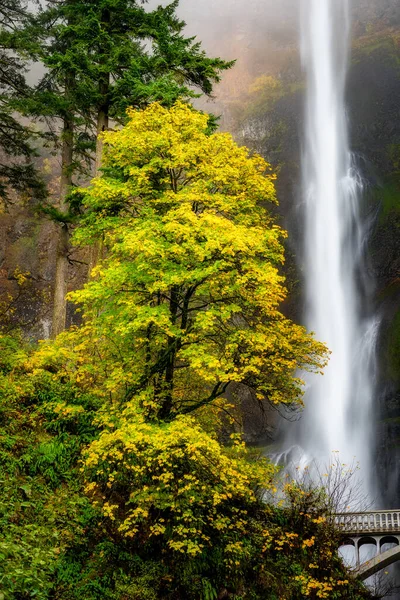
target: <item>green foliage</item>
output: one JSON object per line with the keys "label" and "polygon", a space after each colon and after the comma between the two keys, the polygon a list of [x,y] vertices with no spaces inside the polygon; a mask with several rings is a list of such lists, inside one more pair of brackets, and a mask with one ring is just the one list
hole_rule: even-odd
{"label": "green foliage", "polygon": [[92,442],[84,456],[85,464],[86,490],[96,506],[101,505],[102,510],[119,533],[133,540],[140,540],[143,545],[160,545],[179,561],[180,555],[206,558],[217,569],[218,561],[225,562],[228,570],[239,561],[247,559],[251,551],[247,542],[248,511],[257,505],[257,491],[270,486],[276,469],[268,462],[262,460],[251,465],[246,458],[246,452],[242,444],[234,445],[228,457],[217,441],[204,432],[191,417],[182,416],[167,424],[146,424],[136,404],[127,407],[120,420],[114,422],[112,430],[103,433],[98,441]]}
{"label": "green foliage", "polygon": [[[275,468],[264,459],[259,461],[235,437],[227,448],[220,445],[215,434],[206,433],[193,416],[183,415],[167,423],[145,421],[139,398],[126,404],[125,410],[81,389],[60,375],[59,364],[71,358],[66,348],[58,363],[43,360],[43,350],[30,356],[21,348],[0,378],[0,410],[2,429],[0,437],[0,557],[0,590],[7,600],[61,598],[65,600],[157,600],[210,599],[226,592],[226,598],[247,600],[316,598],[360,599],[369,597],[361,585],[351,580],[336,554],[337,535],[329,521],[325,495],[315,491],[287,485],[285,502],[264,502],[274,496]],[[4,348],[16,348],[16,342],[3,340]]]}
{"label": "green foliage", "polygon": [[383,52],[385,62],[390,63],[397,67],[400,66],[400,60],[398,54],[399,31],[396,29],[389,28],[380,32],[372,29],[365,35],[356,40],[354,44],[354,50],[352,60],[355,64],[362,60],[365,56],[369,56],[377,52]]}
{"label": "green foliage", "polygon": [[[71,171],[87,172],[95,142],[97,121],[100,113],[119,121],[124,120],[127,106],[142,107],[155,100],[170,106],[178,97],[195,97],[194,88],[210,95],[214,81],[219,81],[219,73],[233,64],[217,58],[208,58],[198,42],[183,36],[184,23],[176,17],[177,1],[149,12],[140,0],[84,0],[64,0],[58,3],[51,3],[37,15],[22,34],[33,39],[28,49],[32,58],[43,63],[46,73],[37,87],[36,94],[21,106],[26,113],[43,120],[49,125],[49,118],[60,118],[68,121],[72,137],[74,160],[65,167]],[[58,137],[57,124],[53,132]]]}
{"label": "green foliage", "polygon": [[26,101],[30,95],[31,91],[25,80],[25,72],[27,68],[27,61],[23,54],[24,46],[19,39],[17,33],[19,29],[30,22],[27,4],[24,0],[5,0],[0,3],[0,145],[1,152],[0,165],[0,198],[4,201],[10,201],[10,187],[24,195],[31,194],[44,198],[44,186],[33,164],[33,158],[36,154],[34,148],[33,139],[38,136],[32,129],[24,125],[16,116],[15,112],[18,107],[18,100]]}
{"label": "green foliage", "polygon": [[[23,365],[27,358],[27,350],[21,347],[21,341],[4,336],[0,337],[3,366],[0,376],[0,416],[1,422],[0,445],[0,558],[0,589],[6,600],[25,598],[47,599],[52,588],[58,559],[66,544],[81,533],[85,514],[92,514],[93,510],[79,489],[77,460],[85,437],[78,441],[80,431],[87,431],[87,424],[77,425],[77,416],[58,419],[57,408],[60,396],[85,408],[89,412],[93,406],[83,398],[81,404],[76,392],[66,385],[62,388],[46,373],[27,373]],[[82,416],[83,421],[93,421],[93,411],[91,417]]]}
{"label": "green foliage", "polygon": [[379,226],[385,226],[389,222],[393,223],[394,219],[396,223],[399,217],[400,211],[400,204],[399,200],[400,196],[400,168],[399,170],[386,179],[382,186],[376,189],[375,193],[376,199],[381,205],[381,208],[379,216]]}
{"label": "green foliage", "polygon": [[6,374],[13,370],[20,362],[25,356],[24,352],[21,348],[21,340],[17,337],[13,337],[2,335],[0,335],[0,370],[2,374]]}
{"label": "green foliage", "polygon": [[400,310],[395,315],[391,323],[390,328],[388,335],[388,354],[387,371],[393,381],[398,382],[400,381]]}
{"label": "green foliage", "polygon": [[272,110],[276,103],[288,93],[289,91],[281,80],[270,76],[263,75],[256,79],[249,89],[249,98],[245,112],[245,118],[251,117],[252,115],[257,116],[262,111],[268,111]]}

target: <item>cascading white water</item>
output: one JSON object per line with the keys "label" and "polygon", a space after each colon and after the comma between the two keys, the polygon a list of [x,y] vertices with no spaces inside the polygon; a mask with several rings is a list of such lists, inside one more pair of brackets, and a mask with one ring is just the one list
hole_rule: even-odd
{"label": "cascading white water", "polygon": [[360,298],[359,288],[365,234],[359,210],[362,182],[355,167],[349,147],[345,106],[345,87],[349,49],[349,0],[302,0],[302,59],[307,78],[305,136],[302,160],[303,172],[303,187],[305,263],[304,267],[307,297],[306,324],[319,340],[324,341],[332,352],[330,362],[323,377],[313,376],[307,383],[305,412],[293,440],[299,444],[292,447],[284,458],[305,464],[314,460],[327,463],[334,452],[338,452],[341,462],[359,463],[365,492],[369,492],[370,455],[371,443],[370,413],[373,389],[373,361],[377,322],[364,318]]}

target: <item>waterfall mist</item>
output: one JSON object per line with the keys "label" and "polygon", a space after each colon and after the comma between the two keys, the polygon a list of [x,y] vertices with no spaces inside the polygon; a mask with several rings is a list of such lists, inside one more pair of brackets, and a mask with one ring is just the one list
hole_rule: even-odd
{"label": "waterfall mist", "polygon": [[366,315],[363,306],[363,259],[366,229],[359,210],[363,184],[349,147],[345,105],[345,87],[350,45],[350,11],[349,0],[303,0],[301,19],[301,57],[307,80],[305,128],[302,158],[304,223],[304,273],[306,288],[305,325],[327,344],[332,354],[324,376],[308,378],[304,414],[291,437],[294,444],[282,459],[304,464],[314,461],[329,463],[332,452],[338,452],[342,463],[353,464],[358,462],[365,492],[372,500],[371,471],[371,408],[374,386],[374,353],[378,322]]}

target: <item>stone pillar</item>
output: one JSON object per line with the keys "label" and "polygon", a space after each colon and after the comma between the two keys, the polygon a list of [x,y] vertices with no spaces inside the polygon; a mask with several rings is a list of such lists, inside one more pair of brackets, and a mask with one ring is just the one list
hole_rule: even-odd
{"label": "stone pillar", "polygon": [[360,565],[360,555],[359,544],[360,538],[355,538],[354,541],[355,547],[356,565],[357,569]]}

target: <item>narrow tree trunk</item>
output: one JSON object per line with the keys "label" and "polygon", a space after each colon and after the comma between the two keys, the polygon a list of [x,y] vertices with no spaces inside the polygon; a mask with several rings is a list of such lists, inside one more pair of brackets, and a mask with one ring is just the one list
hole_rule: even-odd
{"label": "narrow tree trunk", "polygon": [[[99,84],[99,95],[101,99],[98,111],[97,120],[97,130],[96,153],[95,176],[98,176],[102,165],[103,141],[100,134],[107,130],[109,126],[109,104],[110,100],[109,96],[110,88],[110,72],[104,72],[100,75]],[[109,30],[111,18],[111,12],[107,9],[103,9],[101,17],[101,24],[105,31]],[[110,52],[109,48],[103,47],[101,50],[100,54],[106,54]]]}
{"label": "narrow tree trunk", "polygon": [[[110,82],[111,76],[110,72],[103,72],[100,77],[99,84],[99,93],[101,100],[98,111],[97,118],[97,136],[96,145],[95,168],[95,177],[100,176],[100,171],[102,166],[103,152],[103,140],[101,134],[109,129],[109,102]],[[103,250],[102,241],[98,240],[90,247],[88,279],[90,279],[93,268],[96,266],[102,256]],[[109,29],[111,18],[111,14],[108,9],[104,9],[101,16],[102,27],[107,31]],[[100,48],[100,55],[110,51],[106,48]]]}
{"label": "narrow tree trunk", "polygon": [[[95,169],[95,175],[96,177],[100,176],[100,170],[102,166],[103,150],[103,140],[101,134],[109,129],[109,100],[110,74],[106,73],[99,82],[99,90],[100,94],[103,99],[103,102],[99,109],[97,117],[97,135],[96,146]],[[99,261],[102,255],[102,244],[100,240],[93,244],[90,248],[88,278],[90,278],[93,269]]]}
{"label": "narrow tree trunk", "polygon": [[[53,338],[65,329],[66,323],[66,299],[68,279],[68,264],[69,233],[67,224],[63,223],[60,227],[57,244],[56,270],[53,309],[52,330],[51,334]],[[60,194],[59,211],[64,214],[68,214],[68,203],[66,200],[72,181],[73,142],[74,126],[73,120],[66,117],[64,120],[62,136],[63,141],[62,146],[62,165],[60,187]]]}
{"label": "narrow tree trunk", "polygon": [[[167,343],[170,348],[165,371],[165,383],[163,393],[164,397],[163,397],[161,406],[159,410],[158,417],[162,420],[168,420],[171,415],[173,407],[173,398],[174,382],[177,341],[175,337],[169,337]],[[179,305],[179,289],[177,286],[173,286],[170,291],[170,312],[171,324],[175,326]]]}
{"label": "narrow tree trunk", "polygon": [[[95,165],[95,175],[96,177],[100,175],[100,170],[102,165],[103,147],[103,142],[101,134],[108,129],[109,125],[108,107],[109,106],[105,105],[98,111],[97,126],[96,156]],[[108,94],[108,88],[109,86],[107,82],[107,85],[101,86],[103,89],[103,91],[106,86]]]}

